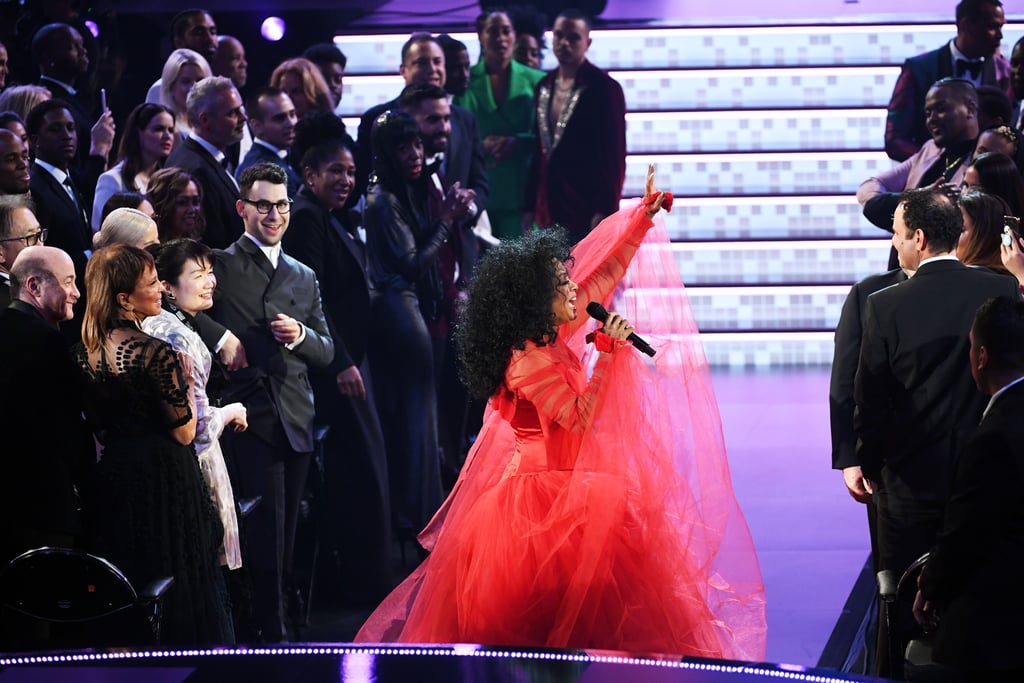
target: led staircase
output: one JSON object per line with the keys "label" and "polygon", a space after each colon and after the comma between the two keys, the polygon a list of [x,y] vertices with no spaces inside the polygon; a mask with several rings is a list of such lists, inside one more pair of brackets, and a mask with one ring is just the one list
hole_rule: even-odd
{"label": "led staircase", "polygon": [[[687,288],[710,363],[719,366],[783,366],[831,363],[833,330],[851,282],[886,268],[889,248],[888,236],[864,220],[853,194],[862,180],[891,166],[882,148],[886,107],[903,59],[939,46],[956,32],[951,25],[819,26],[782,27],[605,29],[593,31],[589,60],[610,71],[623,87],[627,104],[627,176],[623,196],[640,196],[648,162],[657,164],[659,185],[677,194],[676,208],[666,219],[675,258]],[[354,134],[362,111],[396,96],[404,85],[397,74],[400,49],[408,34],[337,36],[336,41],[348,58],[342,107],[348,129]],[[1024,32],[1024,25],[1004,26],[1004,55]],[[475,34],[455,34],[475,56],[479,46]],[[630,293],[641,300],[665,294],[656,290]],[[548,51],[545,69],[558,66]]]}

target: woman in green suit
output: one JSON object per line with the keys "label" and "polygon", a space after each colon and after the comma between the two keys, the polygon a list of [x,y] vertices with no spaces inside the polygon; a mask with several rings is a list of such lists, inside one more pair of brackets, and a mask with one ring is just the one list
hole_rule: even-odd
{"label": "woman in green suit", "polygon": [[513,61],[513,53],[516,37],[511,19],[505,11],[493,11],[481,15],[477,22],[481,51],[480,61],[472,67],[469,88],[465,94],[456,98],[455,103],[472,112],[477,118],[486,158],[491,192],[487,210],[494,236],[505,239],[517,237],[522,232],[525,186],[534,146],[534,91],[545,73]]}

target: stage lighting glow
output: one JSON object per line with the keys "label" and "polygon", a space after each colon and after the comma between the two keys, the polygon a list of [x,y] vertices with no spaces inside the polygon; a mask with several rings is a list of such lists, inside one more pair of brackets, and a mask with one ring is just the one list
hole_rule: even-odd
{"label": "stage lighting glow", "polygon": [[85,25],[94,38],[99,38],[99,29],[98,25],[95,21],[91,20],[85,20]]}
{"label": "stage lighting glow", "polygon": [[285,22],[282,18],[274,16],[270,16],[263,21],[261,27],[261,34],[267,41],[276,42],[281,40],[285,34],[286,30],[286,26]]}

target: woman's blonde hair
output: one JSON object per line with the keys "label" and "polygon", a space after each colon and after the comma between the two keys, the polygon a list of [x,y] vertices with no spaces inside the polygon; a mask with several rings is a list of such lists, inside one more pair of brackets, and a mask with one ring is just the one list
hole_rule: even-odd
{"label": "woman's blonde hair", "polygon": [[172,96],[172,89],[179,76],[182,69],[185,65],[192,64],[198,67],[201,73],[198,81],[212,76],[212,71],[207,60],[199,53],[189,49],[182,48],[174,50],[165,61],[161,77],[160,96],[160,103],[174,112],[176,121],[187,123],[187,111],[178,111],[175,107]]}
{"label": "woman's blonde hair", "polygon": [[99,231],[93,235],[93,243],[94,249],[98,249],[115,244],[123,244],[140,247],[139,243],[150,229],[156,227],[156,222],[144,213],[136,209],[128,208],[118,208],[113,211],[105,218]]}
{"label": "woman's blonde hair", "polygon": [[20,85],[7,88],[0,94],[0,111],[13,111],[19,115],[23,121],[27,119],[29,113],[35,106],[44,101],[52,99],[52,94],[46,87],[35,85]]}
{"label": "woman's blonde hair", "polygon": [[123,317],[123,310],[117,300],[118,294],[130,294],[135,290],[140,280],[149,268],[155,268],[153,257],[143,249],[123,244],[115,244],[95,251],[87,264],[85,275],[87,303],[82,326],[82,338],[85,348],[90,352],[98,351],[111,332]]}

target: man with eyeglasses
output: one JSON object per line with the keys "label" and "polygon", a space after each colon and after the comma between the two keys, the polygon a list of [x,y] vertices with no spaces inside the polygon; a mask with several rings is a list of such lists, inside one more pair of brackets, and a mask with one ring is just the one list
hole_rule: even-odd
{"label": "man with eyeglasses", "polygon": [[12,299],[10,287],[10,269],[19,253],[31,246],[42,244],[45,240],[48,231],[41,228],[33,212],[32,202],[25,195],[0,196],[0,309],[8,307]]}
{"label": "man with eyeglasses", "polygon": [[243,224],[234,208],[239,192],[238,183],[228,171],[226,149],[242,138],[247,120],[240,95],[230,79],[223,77],[210,77],[197,82],[192,88],[187,99],[186,108],[192,130],[188,138],[174,148],[165,165],[181,168],[191,174],[203,189],[202,208],[206,226],[202,241],[211,247],[222,249],[227,247],[243,233]]}
{"label": "man with eyeglasses", "polygon": [[29,190],[30,177],[29,168],[31,162],[27,145],[17,134],[5,128],[0,128],[0,195],[17,195],[26,194]]}
{"label": "man with eyeglasses", "polygon": [[284,591],[291,565],[299,508],[313,449],[314,404],[309,375],[312,369],[325,369],[334,357],[334,345],[323,314],[318,283],[312,270],[282,252],[281,240],[288,227],[291,204],[286,187],[287,177],[279,165],[263,161],[245,170],[240,177],[240,195],[235,207],[244,224],[246,232],[224,251],[218,251],[214,269],[218,283],[210,316],[240,336],[250,367],[232,373],[229,394],[222,399],[243,402],[252,417],[248,431],[231,434],[226,450],[235,460],[233,487],[239,498],[262,496],[263,501],[247,519],[245,527],[247,554],[244,560],[252,578],[255,619],[265,642],[278,642],[284,638]]}

